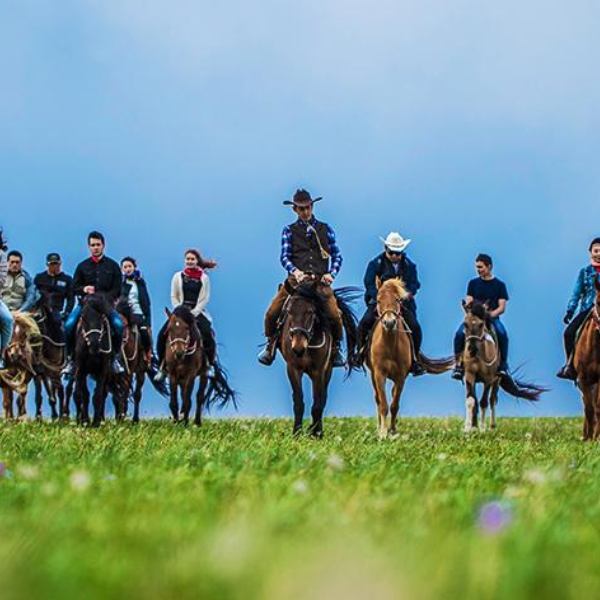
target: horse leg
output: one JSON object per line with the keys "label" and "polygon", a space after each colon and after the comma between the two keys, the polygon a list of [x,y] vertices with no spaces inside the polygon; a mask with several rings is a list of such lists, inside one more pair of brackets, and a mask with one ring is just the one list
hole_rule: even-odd
{"label": "horse leg", "polygon": [[196,426],[201,426],[202,422],[202,413],[203,407],[205,400],[205,395],[206,389],[208,385],[208,378],[204,372],[200,376],[200,380],[198,389],[196,395],[196,409],[195,418],[194,422]]}
{"label": "horse leg", "polygon": [[581,382],[579,384],[581,389],[584,408],[584,412],[583,441],[591,440],[594,432],[595,418],[595,399],[593,396],[593,386],[587,383]]}
{"label": "horse leg", "polygon": [[42,404],[43,400],[42,395],[42,384],[40,378],[43,376],[36,376],[33,381],[34,385],[35,409],[35,416],[36,420],[42,420]]}
{"label": "horse leg", "polygon": [[313,377],[311,377],[312,381],[313,397],[313,405],[311,411],[312,421],[309,432],[311,436],[321,439],[323,436],[323,414],[327,398],[328,386],[331,376],[331,369],[328,368],[328,373],[320,373]]}
{"label": "horse leg", "polygon": [[[70,417],[70,404],[72,399],[77,403],[73,393],[74,391],[74,382],[71,378],[64,387],[61,383],[62,395],[62,411],[61,417],[68,420]],[[76,404],[76,414],[78,418],[78,409]]]}
{"label": "horse leg", "polygon": [[133,394],[134,405],[133,418],[133,423],[138,423],[140,419],[140,407],[142,395],[142,390],[145,380],[145,375],[143,371],[137,373],[135,380],[135,388]]}
{"label": "horse leg", "polygon": [[491,385],[486,383],[484,387],[481,399],[479,404],[481,412],[479,419],[479,427],[482,432],[486,430],[486,422],[485,424],[486,411],[488,407],[491,388]]}
{"label": "horse leg", "polygon": [[391,417],[389,435],[393,436],[397,436],[397,418],[399,410],[399,404],[402,391],[404,386],[405,380],[404,378],[398,378],[394,383],[392,391],[392,401],[390,405],[390,411]]}
{"label": "horse leg", "polygon": [[92,425],[94,427],[99,427],[104,419],[104,403],[106,396],[105,383],[101,380],[96,383],[94,390],[93,397],[93,401],[94,415]]}
{"label": "horse leg", "polygon": [[375,366],[372,375],[372,381],[375,391],[378,410],[378,436],[380,440],[387,438],[388,432],[387,420],[388,414],[388,406],[386,392],[386,377],[381,370],[377,370]]}
{"label": "horse leg", "polygon": [[496,429],[496,406],[498,401],[498,397],[499,383],[497,379],[492,386],[492,389],[490,397],[490,429]]}
{"label": "horse leg", "polygon": [[192,376],[187,379],[183,386],[182,391],[182,406],[183,422],[186,427],[189,422],[189,415],[191,411],[192,401],[192,395],[195,381],[195,377]]}
{"label": "horse leg", "polygon": [[13,404],[13,393],[11,389],[7,386],[2,386],[3,399],[4,417],[6,420],[10,420],[14,419]]}
{"label": "horse leg", "polygon": [[27,391],[23,392],[24,393],[19,393],[17,397],[18,419],[20,421],[25,421],[27,417],[26,406]]}
{"label": "horse leg", "polygon": [[466,414],[464,428],[464,432],[470,432],[472,429],[477,427],[477,407],[476,388],[476,384],[473,378],[467,377],[465,381],[467,394],[465,406],[466,406]]}
{"label": "horse leg", "polygon": [[600,383],[596,383],[593,387],[594,404],[595,412],[595,422],[593,434],[593,439],[597,441],[600,437]]}
{"label": "horse leg", "polygon": [[293,429],[293,435],[297,435],[302,431],[302,427],[305,407],[303,398],[302,381],[302,372],[289,365],[288,365],[287,370],[288,378],[292,387],[293,399],[294,422]]}
{"label": "horse leg", "polygon": [[43,384],[45,389],[48,396],[48,400],[50,405],[51,413],[51,418],[54,422],[58,418],[57,403],[57,393],[58,387],[56,384],[55,377],[51,376],[43,377]]}
{"label": "horse leg", "polygon": [[169,407],[171,411],[172,417],[174,422],[177,423],[179,419],[178,398],[178,384],[176,379],[173,375],[170,378],[170,398]]}

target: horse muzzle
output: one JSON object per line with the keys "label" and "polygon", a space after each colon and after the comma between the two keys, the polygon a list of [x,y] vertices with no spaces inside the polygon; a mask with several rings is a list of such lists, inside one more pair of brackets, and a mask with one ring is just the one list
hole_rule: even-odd
{"label": "horse muzzle", "polygon": [[387,332],[393,332],[397,330],[398,324],[398,317],[389,315],[391,316],[385,316],[382,320],[382,324],[384,328]]}

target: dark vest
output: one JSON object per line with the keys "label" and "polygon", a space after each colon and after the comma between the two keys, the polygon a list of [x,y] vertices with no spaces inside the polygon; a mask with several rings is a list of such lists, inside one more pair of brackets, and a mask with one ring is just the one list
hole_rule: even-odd
{"label": "dark vest", "polygon": [[[322,258],[320,248],[313,232],[307,233],[303,224],[296,222],[290,226],[292,247],[291,256],[292,263],[299,269],[304,272],[321,276],[329,272],[329,258]],[[328,240],[328,229],[326,224],[316,221],[314,227],[324,250],[330,253],[330,248]]]}

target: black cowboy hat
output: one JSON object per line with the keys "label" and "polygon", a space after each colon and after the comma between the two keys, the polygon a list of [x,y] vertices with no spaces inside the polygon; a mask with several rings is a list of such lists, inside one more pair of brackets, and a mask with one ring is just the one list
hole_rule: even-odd
{"label": "black cowboy hat", "polygon": [[318,197],[313,199],[308,191],[304,189],[297,189],[294,195],[292,200],[287,200],[283,202],[284,205],[288,205],[298,207],[303,207],[311,205],[318,201],[322,200],[322,197]]}

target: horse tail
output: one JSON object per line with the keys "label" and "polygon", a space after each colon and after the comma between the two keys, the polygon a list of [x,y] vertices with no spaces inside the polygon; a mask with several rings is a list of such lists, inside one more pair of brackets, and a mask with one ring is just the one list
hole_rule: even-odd
{"label": "horse tail", "polygon": [[213,368],[214,374],[209,379],[209,384],[205,398],[205,404],[208,410],[212,405],[217,404],[218,408],[223,408],[231,403],[237,410],[237,393],[229,384],[227,372],[217,359],[213,362]]}
{"label": "horse tail", "polygon": [[509,394],[517,398],[521,398],[530,401],[538,401],[541,394],[548,391],[548,388],[531,383],[525,382],[515,378],[509,374],[505,374],[500,377],[500,387]]}
{"label": "horse tail", "polygon": [[446,357],[438,359],[430,358],[420,351],[419,355],[419,359],[428,374],[435,374],[433,375],[441,374],[448,371],[453,368],[455,361],[454,357]]}
{"label": "horse tail", "polygon": [[357,300],[362,294],[362,289],[350,286],[337,289],[334,293],[337,303],[341,313],[343,327],[346,335],[347,357],[347,378],[354,370],[358,371],[363,369],[358,365],[354,359],[356,352],[358,340],[358,320],[351,307],[351,303]]}

